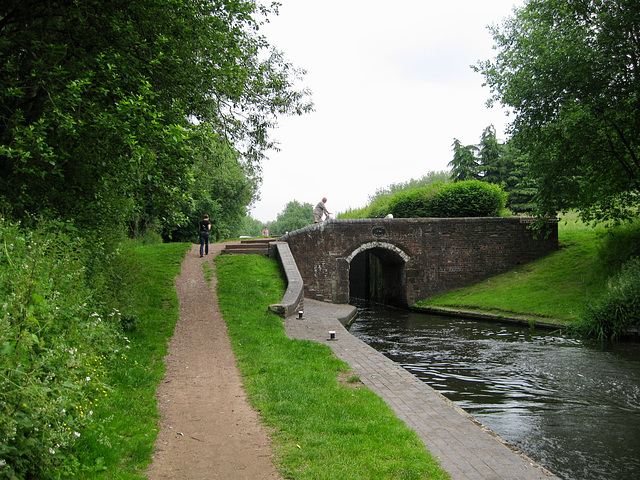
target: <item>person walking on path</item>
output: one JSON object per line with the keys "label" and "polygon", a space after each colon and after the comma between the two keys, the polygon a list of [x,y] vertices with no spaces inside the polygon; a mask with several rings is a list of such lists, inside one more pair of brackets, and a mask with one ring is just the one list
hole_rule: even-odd
{"label": "person walking on path", "polygon": [[203,258],[203,250],[204,254],[208,255],[209,251],[209,241],[211,225],[209,221],[209,215],[205,215],[203,220],[199,224],[200,248],[200,257]]}
{"label": "person walking on path", "polygon": [[327,219],[332,212],[328,212],[325,205],[327,201],[327,197],[324,197],[321,202],[317,204],[313,211],[314,219],[314,223],[321,223],[323,220],[323,215],[326,215]]}

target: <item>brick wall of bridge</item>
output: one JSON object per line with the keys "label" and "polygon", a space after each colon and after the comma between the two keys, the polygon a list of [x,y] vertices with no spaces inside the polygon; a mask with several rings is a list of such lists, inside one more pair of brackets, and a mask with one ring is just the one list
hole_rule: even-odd
{"label": "brick wall of bridge", "polygon": [[461,287],[466,286],[539,258],[558,248],[557,222],[548,221],[543,234],[536,234],[530,227],[533,219],[525,217],[501,218],[405,219],[378,219],[332,220],[295,231],[282,237],[289,246],[305,284],[335,303],[347,303],[349,299],[349,268],[351,260],[360,252],[372,249],[402,264],[402,289],[406,294],[406,304],[410,305],[420,300]]}

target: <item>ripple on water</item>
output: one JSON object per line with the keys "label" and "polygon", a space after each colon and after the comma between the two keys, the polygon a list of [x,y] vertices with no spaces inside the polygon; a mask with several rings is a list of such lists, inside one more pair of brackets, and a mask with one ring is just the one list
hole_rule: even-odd
{"label": "ripple on water", "polygon": [[587,480],[628,480],[640,476],[640,344],[602,345],[564,337],[556,333],[512,326],[433,316],[391,309],[373,309],[359,308],[360,316],[350,328],[351,332],[451,399],[506,440],[564,479]]}

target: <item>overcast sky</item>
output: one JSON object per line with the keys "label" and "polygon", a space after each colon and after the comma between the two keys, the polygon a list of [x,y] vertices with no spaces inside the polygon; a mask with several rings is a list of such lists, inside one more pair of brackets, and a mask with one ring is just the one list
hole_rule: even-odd
{"label": "overcast sky", "polygon": [[334,213],[365,206],[370,195],[391,184],[419,178],[431,171],[447,170],[452,157],[452,142],[457,137],[464,145],[477,144],[485,127],[494,124],[499,139],[504,140],[504,128],[510,120],[499,106],[488,109],[485,103],[490,94],[489,87],[482,87],[483,76],[473,71],[469,66],[494,56],[493,40],[486,26],[502,23],[523,0],[297,0],[281,0],[280,15],[272,18],[262,32],[273,46],[284,52],[286,60],[308,71],[302,85],[312,90],[315,112],[298,117],[283,117],[273,135],[280,145],[280,152],[268,152],[269,159],[263,163],[263,183],[260,189],[260,198],[251,211],[252,217],[264,222],[275,220],[288,202],[293,200],[314,205],[324,196],[328,197],[327,208]]}

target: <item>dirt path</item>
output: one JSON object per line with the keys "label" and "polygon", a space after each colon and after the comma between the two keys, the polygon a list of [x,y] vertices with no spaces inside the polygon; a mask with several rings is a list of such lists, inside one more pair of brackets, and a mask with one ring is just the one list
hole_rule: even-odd
{"label": "dirt path", "polygon": [[199,480],[222,479],[237,480],[282,479],[273,465],[269,438],[256,413],[249,405],[230,345],[226,326],[219,311],[215,289],[216,278],[208,285],[204,278],[202,264],[207,261],[213,266],[213,258],[224,248],[224,244],[213,244],[207,257],[199,258],[199,245],[195,245],[186,255],[180,275],[176,279],[176,289],[180,303],[178,322],[165,359],[167,369],[164,381],[159,387],[157,395],[160,415],[160,431],[155,444],[156,450],[147,473],[148,480]]}

